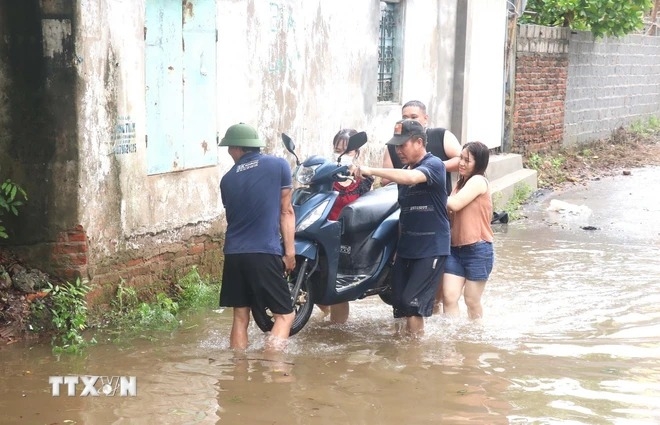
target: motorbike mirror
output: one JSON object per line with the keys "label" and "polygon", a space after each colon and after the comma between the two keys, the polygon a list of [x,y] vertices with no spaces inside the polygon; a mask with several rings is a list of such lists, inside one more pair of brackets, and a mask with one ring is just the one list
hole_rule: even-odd
{"label": "motorbike mirror", "polygon": [[281,135],[283,143],[286,149],[292,154],[293,154],[296,160],[296,164],[300,166],[300,162],[295,152],[295,144],[291,138],[291,137],[284,133],[281,134]]}
{"label": "motorbike mirror", "polygon": [[356,150],[363,146],[367,142],[368,138],[364,131],[355,134],[349,138],[347,143],[346,148],[342,154],[337,158],[338,164],[344,154],[348,152]]}
{"label": "motorbike mirror", "polygon": [[368,138],[366,132],[362,131],[350,137],[347,144],[346,149],[344,153],[359,149],[362,146],[367,143]]}

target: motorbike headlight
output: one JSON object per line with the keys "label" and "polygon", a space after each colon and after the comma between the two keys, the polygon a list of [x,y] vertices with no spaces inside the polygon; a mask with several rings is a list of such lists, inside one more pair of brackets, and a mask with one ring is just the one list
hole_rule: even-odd
{"label": "motorbike headlight", "polygon": [[295,232],[303,231],[318,220],[323,214],[329,203],[329,199],[320,204],[309,213],[296,227]]}
{"label": "motorbike headlight", "polygon": [[315,170],[321,165],[319,164],[311,166],[301,166],[297,171],[296,176],[296,180],[300,183],[304,185],[308,185],[311,181],[315,174]]}

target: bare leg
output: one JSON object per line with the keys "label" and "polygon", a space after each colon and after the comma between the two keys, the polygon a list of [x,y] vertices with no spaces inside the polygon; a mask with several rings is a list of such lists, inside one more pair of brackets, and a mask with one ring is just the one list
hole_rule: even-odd
{"label": "bare leg", "polygon": [[274,314],[274,324],[266,344],[266,348],[271,350],[280,351],[285,348],[292,324],[296,314],[292,312],[288,314]]}
{"label": "bare leg", "polygon": [[445,273],[443,276],[442,286],[443,292],[443,306],[444,314],[449,317],[460,317],[460,312],[458,302],[462,294],[465,278],[453,274]]}
{"label": "bare leg", "polygon": [[230,348],[244,350],[247,348],[248,340],[247,331],[250,318],[250,307],[238,307],[233,309],[233,321],[230,336]]}
{"label": "bare leg", "polygon": [[481,302],[481,298],[485,288],[486,281],[474,281],[466,280],[464,292],[464,298],[468,313],[468,317],[471,319],[480,319],[483,315],[483,310]]}
{"label": "bare leg", "polygon": [[324,317],[328,315],[331,311],[330,306],[326,305],[323,305],[317,304],[317,307],[324,313]]}
{"label": "bare leg", "polygon": [[410,335],[416,337],[420,337],[424,335],[424,318],[419,316],[411,316],[406,318],[406,332]]}
{"label": "bare leg", "polygon": [[335,304],[329,307],[331,313],[330,318],[330,322],[340,324],[346,323],[349,315],[349,305],[348,301],[343,303]]}

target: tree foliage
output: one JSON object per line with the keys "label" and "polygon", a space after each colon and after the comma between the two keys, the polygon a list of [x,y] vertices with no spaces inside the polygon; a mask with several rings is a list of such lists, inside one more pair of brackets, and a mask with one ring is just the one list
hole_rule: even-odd
{"label": "tree foliage", "polygon": [[650,11],[652,4],[652,0],[528,0],[525,12],[519,22],[549,26],[563,26],[578,30],[591,31],[596,37],[609,36],[622,36],[644,28],[644,14]]}

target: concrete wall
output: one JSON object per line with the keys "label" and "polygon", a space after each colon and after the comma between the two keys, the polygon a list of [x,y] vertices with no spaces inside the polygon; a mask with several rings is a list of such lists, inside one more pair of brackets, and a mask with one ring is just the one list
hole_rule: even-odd
{"label": "concrete wall", "polygon": [[590,33],[578,32],[570,35],[569,44],[569,57],[564,128],[564,143],[569,144],[581,143],[598,138],[609,136],[613,130],[621,126],[627,126],[636,121],[660,116],[660,37],[636,35],[631,35],[620,38],[610,38],[594,41]]}

